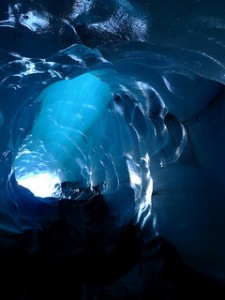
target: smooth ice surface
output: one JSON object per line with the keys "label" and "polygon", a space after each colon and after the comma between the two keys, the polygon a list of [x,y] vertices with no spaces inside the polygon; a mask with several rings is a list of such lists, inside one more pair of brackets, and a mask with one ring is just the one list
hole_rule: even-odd
{"label": "smooth ice surface", "polygon": [[[16,155],[14,163],[15,175],[18,182],[32,191],[37,196],[43,195],[46,197],[56,195],[56,188],[54,184],[67,181],[76,182],[81,180],[81,176],[82,168],[85,168],[85,162],[82,162],[83,157],[94,147],[94,143],[87,143],[90,139],[89,135],[96,135],[92,130],[94,126],[96,133],[101,130],[97,127],[102,125],[102,120],[106,118],[106,109],[108,104],[112,99],[111,93],[109,86],[93,75],[87,73],[70,80],[61,80],[47,87],[38,97],[35,101],[39,104],[40,109],[30,133],[25,139],[18,151]],[[38,192],[34,184],[35,180],[39,181],[39,189],[42,189],[40,178],[46,173],[51,178],[59,178],[52,182],[49,192],[43,186],[43,192]]]}

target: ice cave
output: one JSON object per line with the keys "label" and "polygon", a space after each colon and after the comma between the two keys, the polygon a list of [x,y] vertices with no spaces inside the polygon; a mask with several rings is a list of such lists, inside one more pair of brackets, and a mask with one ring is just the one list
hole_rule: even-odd
{"label": "ice cave", "polygon": [[213,299],[225,299],[225,185],[222,174],[225,170],[225,152],[223,146],[225,134],[225,3],[221,0],[107,0],[0,0],[0,231],[1,299],[26,300],[46,299],[81,300],[159,300],[202,299],[207,296]]}

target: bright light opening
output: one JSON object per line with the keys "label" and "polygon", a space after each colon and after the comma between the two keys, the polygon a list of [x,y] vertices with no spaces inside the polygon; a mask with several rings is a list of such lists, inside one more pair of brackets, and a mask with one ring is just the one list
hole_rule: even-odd
{"label": "bright light opening", "polygon": [[56,185],[60,183],[60,179],[54,174],[45,173],[35,174],[31,173],[27,175],[17,179],[18,184],[30,190],[35,196],[40,197],[53,197],[56,191]]}

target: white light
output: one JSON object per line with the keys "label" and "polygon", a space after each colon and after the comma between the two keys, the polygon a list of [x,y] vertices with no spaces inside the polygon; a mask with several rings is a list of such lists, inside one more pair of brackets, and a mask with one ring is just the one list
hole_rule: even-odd
{"label": "white light", "polygon": [[30,190],[35,196],[40,197],[51,197],[55,194],[56,184],[59,184],[60,182],[59,178],[56,175],[47,173],[33,174],[32,173],[17,179],[18,184]]}
{"label": "white light", "polygon": [[130,174],[130,179],[131,183],[134,187],[136,185],[141,185],[142,181],[141,176],[140,178],[139,174],[135,174],[137,173],[131,171]]}

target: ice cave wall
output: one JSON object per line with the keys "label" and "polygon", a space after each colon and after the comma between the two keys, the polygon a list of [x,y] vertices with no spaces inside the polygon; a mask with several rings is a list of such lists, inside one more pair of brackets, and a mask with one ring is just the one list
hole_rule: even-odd
{"label": "ice cave wall", "polygon": [[[44,86],[67,76],[76,76],[91,70],[104,78],[121,97],[121,86],[124,93],[136,99],[147,99],[155,110],[151,111],[161,146],[151,157],[151,173],[153,180],[153,207],[156,212],[159,233],[175,245],[186,263],[211,276],[224,281],[224,258],[225,240],[223,236],[225,228],[224,214],[225,210],[223,173],[225,165],[225,158],[223,149],[224,123],[224,34],[225,22],[223,14],[224,5],[223,1],[160,1],[119,1],[107,1],[107,6],[101,1],[68,1],[66,7],[59,1],[24,1],[2,1],[0,13],[1,81],[1,129],[1,228],[3,239],[6,231],[20,231],[21,220],[13,208],[15,204],[8,203],[8,195],[5,187],[11,168],[11,147],[20,141],[11,139],[11,132],[13,137],[22,136],[16,131],[29,127],[35,112],[29,105],[38,95]],[[166,143],[163,139],[165,126],[170,133]],[[18,117],[22,105],[27,108],[22,113],[22,118]],[[14,121],[17,116],[20,122]]]}

